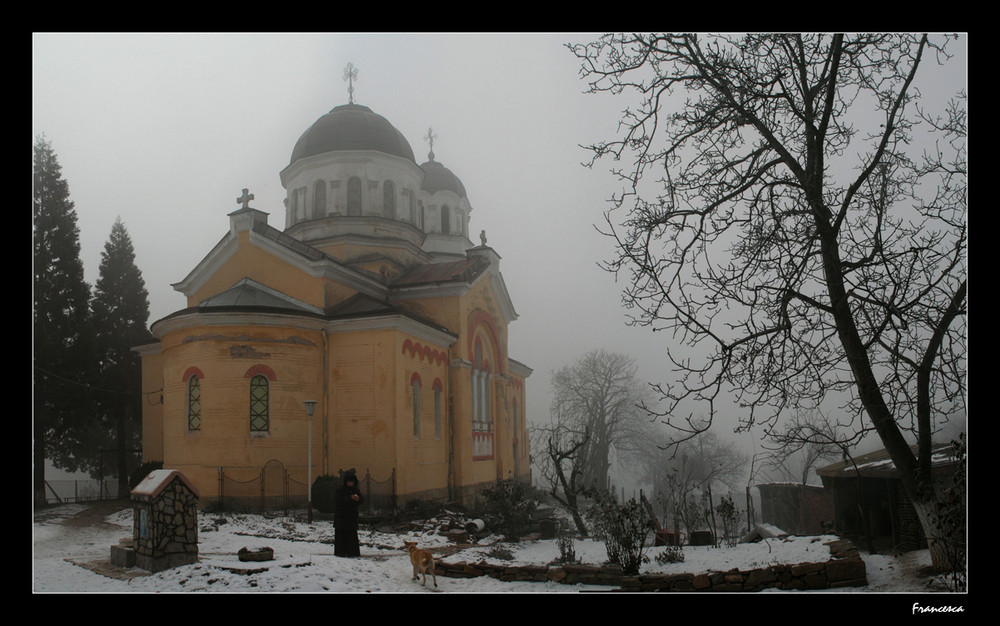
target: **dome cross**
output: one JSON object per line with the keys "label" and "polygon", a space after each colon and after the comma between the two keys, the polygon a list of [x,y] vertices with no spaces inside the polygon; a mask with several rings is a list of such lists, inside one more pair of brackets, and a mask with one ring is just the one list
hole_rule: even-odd
{"label": "dome cross", "polygon": [[438,135],[434,133],[432,127],[429,127],[427,134],[423,138],[429,143],[430,149],[428,157],[432,162],[434,159],[433,147],[434,141]]}
{"label": "dome cross", "polygon": [[353,94],[354,90],[353,85],[353,81],[358,79],[358,69],[353,64],[349,62],[344,70],[343,80],[347,81],[349,85],[348,91],[349,93],[349,104],[354,104]]}

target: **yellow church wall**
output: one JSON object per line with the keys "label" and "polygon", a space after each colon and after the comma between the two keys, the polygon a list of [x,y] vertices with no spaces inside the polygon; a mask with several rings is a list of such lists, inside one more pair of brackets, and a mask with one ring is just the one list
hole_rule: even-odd
{"label": "yellow church wall", "polygon": [[323,278],[310,275],[286,261],[252,244],[249,231],[238,232],[239,242],[238,250],[196,291],[188,296],[188,306],[192,307],[206,299],[229,289],[243,279],[248,278],[264,285],[272,287],[290,297],[321,308],[327,304],[323,301],[325,294]]}
{"label": "yellow church wall", "polygon": [[[435,346],[395,329],[355,332],[329,335],[330,373],[330,449],[329,474],[354,467],[362,477],[368,472],[377,483],[394,479],[397,496],[404,502],[418,494],[422,497],[433,494],[440,498],[446,495],[448,475],[447,456],[448,437],[447,392],[448,358],[447,347]],[[421,437],[414,436],[412,379],[415,373],[421,382]],[[435,435],[433,386],[436,380],[441,385],[441,438]]]}
{"label": "yellow church wall", "polygon": [[162,354],[158,345],[139,350],[141,358],[142,426],[142,462],[158,462],[163,460],[163,427],[162,376]]}
{"label": "yellow church wall", "polygon": [[[411,498],[432,499],[448,497],[448,459],[450,436],[448,401],[450,386],[448,378],[450,357],[448,347],[400,333],[397,339],[397,377],[403,384],[397,386],[398,407],[396,423],[397,443],[397,456],[400,460],[397,476],[397,488],[404,501]],[[415,399],[414,382],[419,382],[419,393]],[[420,409],[416,420],[414,410],[415,400]],[[439,390],[436,404],[434,389]]]}
{"label": "yellow church wall", "polygon": [[[304,494],[307,481],[307,417],[302,401],[315,398],[322,389],[322,338],[316,330],[278,326],[201,326],[176,330],[163,337],[163,388],[164,402],[163,435],[164,467],[181,470],[198,488],[203,498],[218,497],[219,467],[231,481],[244,481],[259,477],[261,468],[270,461],[277,461],[289,472],[292,482],[290,491]],[[256,372],[269,378],[268,395],[269,428],[265,434],[251,433],[249,423],[250,399],[249,394],[250,376]],[[193,366],[200,374],[202,406],[201,429],[194,431],[187,428],[187,382]],[[314,422],[313,451],[314,467],[321,447]],[[227,484],[226,495],[236,497],[240,486]],[[245,489],[259,493],[259,484]]]}
{"label": "yellow church wall", "polygon": [[394,454],[395,443],[394,420],[395,384],[393,354],[394,330],[373,330],[344,333],[331,333],[328,338],[329,351],[328,402],[329,459],[326,473],[335,474],[340,470],[355,468],[362,477],[369,470],[375,481],[390,480],[395,463]]}

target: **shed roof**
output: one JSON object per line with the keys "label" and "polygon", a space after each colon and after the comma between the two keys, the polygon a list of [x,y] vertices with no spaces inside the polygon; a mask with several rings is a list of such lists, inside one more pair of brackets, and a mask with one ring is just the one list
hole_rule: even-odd
{"label": "shed roof", "polygon": [[[881,478],[898,478],[898,472],[886,449],[881,449],[817,469],[817,474],[823,478],[838,478],[855,477],[859,474],[864,477]],[[934,474],[943,473],[952,468],[957,462],[951,444],[933,444],[932,449],[931,469]],[[914,445],[910,447],[916,455],[918,446]]]}

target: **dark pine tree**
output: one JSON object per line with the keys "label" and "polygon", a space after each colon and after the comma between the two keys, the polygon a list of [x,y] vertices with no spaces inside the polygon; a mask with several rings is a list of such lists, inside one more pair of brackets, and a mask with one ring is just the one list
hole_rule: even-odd
{"label": "dark pine tree", "polygon": [[71,470],[79,470],[78,442],[92,416],[89,399],[93,360],[93,337],[89,314],[90,287],[84,280],[76,215],[67,182],[63,179],[61,167],[49,141],[42,135],[33,144],[33,443],[33,483],[35,504],[44,504],[45,461],[49,458],[56,466]]}
{"label": "dark pine tree", "polygon": [[94,396],[99,419],[98,440],[93,442],[105,450],[114,450],[119,485],[118,497],[128,497],[129,461],[139,461],[132,453],[141,445],[141,364],[139,356],[132,348],[149,340],[151,335],[146,325],[149,315],[148,294],[140,271],[135,264],[134,248],[126,228],[119,217],[114,224],[103,252],[92,305],[92,314],[96,338],[98,375]]}

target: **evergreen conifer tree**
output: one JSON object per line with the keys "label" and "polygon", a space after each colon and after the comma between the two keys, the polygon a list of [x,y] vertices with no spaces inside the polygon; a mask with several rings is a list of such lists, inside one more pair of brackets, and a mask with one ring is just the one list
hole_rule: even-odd
{"label": "evergreen conifer tree", "polygon": [[44,503],[44,461],[49,458],[57,466],[76,471],[80,459],[74,453],[78,439],[90,417],[89,392],[93,360],[93,338],[89,314],[90,286],[86,283],[81,259],[77,218],[67,181],[62,178],[62,169],[49,141],[43,136],[37,138],[33,146],[33,449],[35,503]]}
{"label": "evergreen conifer tree", "polygon": [[113,226],[103,253],[92,305],[92,314],[96,337],[98,374],[95,393],[96,405],[100,419],[99,438],[95,443],[103,449],[115,449],[119,490],[118,497],[127,497],[129,453],[140,445],[141,393],[141,364],[139,355],[132,350],[134,346],[147,342],[151,337],[146,325],[149,315],[148,294],[140,271],[135,264],[135,253],[130,237],[120,217]]}

